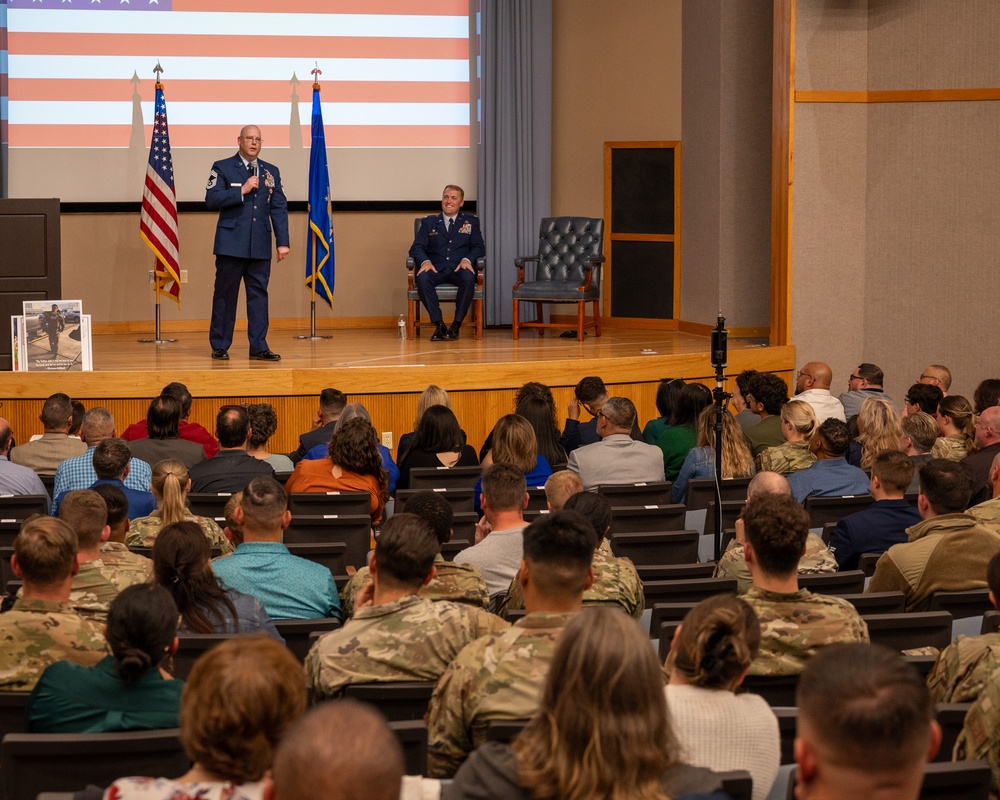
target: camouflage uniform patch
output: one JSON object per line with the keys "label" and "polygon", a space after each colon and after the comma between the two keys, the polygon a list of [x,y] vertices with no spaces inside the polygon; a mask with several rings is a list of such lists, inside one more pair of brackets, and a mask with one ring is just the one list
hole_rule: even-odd
{"label": "camouflage uniform patch", "polygon": [[[135,519],[130,522],[129,529],[126,535],[125,544],[129,546],[151,547],[162,526],[162,520],[156,516],[148,516]],[[185,521],[196,522],[204,532],[212,547],[221,549],[222,555],[228,555],[235,549],[216,522],[212,519],[191,514],[186,514]]]}
{"label": "camouflage uniform patch", "polygon": [[147,582],[152,579],[153,569],[152,560],[144,556],[132,552],[122,543],[108,541],[101,544],[100,559],[106,567],[115,573],[105,573],[107,577],[121,589],[133,584]]}
{"label": "camouflage uniform patch", "polygon": [[784,475],[788,475],[807,468],[813,464],[817,459],[810,451],[808,441],[798,441],[794,442],[787,442],[780,446],[769,448],[758,455],[756,459],[756,471],[769,471]]}
{"label": "camouflage uniform patch", "polygon": [[[737,592],[744,595],[753,585],[751,573],[744,559],[744,549],[742,543],[732,540],[717,564],[714,574],[715,577],[734,577],[737,581]],[[798,574],[813,574],[838,572],[838,567],[834,554],[823,542],[819,536],[811,533],[807,538],[805,551],[799,562]]]}
{"label": "camouflage uniform patch", "polygon": [[[629,559],[616,557],[608,550],[598,547],[592,562],[594,577],[592,585],[583,595],[584,606],[613,604],[621,607],[634,618],[640,620],[644,610],[643,584],[633,564]],[[524,609],[524,600],[517,573],[512,581],[506,595],[500,603],[498,614],[505,619],[508,611]]]}
{"label": "camouflage uniform patch", "polygon": [[976,518],[980,525],[1000,534],[1000,498],[995,498],[984,502],[969,509],[965,512]]}
{"label": "camouflage uniform patch", "polygon": [[479,608],[445,601],[436,602],[411,594],[390,603],[362,608],[343,628],[332,631],[319,639],[307,655],[305,666],[307,681],[316,698],[336,696],[346,684],[414,680],[436,680],[464,646],[475,639],[497,630],[509,628],[508,624]]}
{"label": "camouflage uniform patch", "polygon": [[991,770],[991,783],[990,798],[1000,797],[1000,673],[994,672],[988,678],[978,698],[974,701],[967,714],[953,751],[953,760],[983,760],[989,763]]}
{"label": "camouflage uniform patch", "polygon": [[0,690],[17,691],[28,691],[32,689],[47,666],[57,661],[68,660],[83,666],[93,666],[109,654],[101,626],[86,620],[74,612],[69,604],[46,600],[32,600],[18,599],[11,610],[0,616]]}
{"label": "camouflage uniform patch", "polygon": [[960,461],[968,455],[964,437],[956,435],[937,438],[930,451],[932,458],[943,458],[954,461]]}
{"label": "camouflage uniform patch", "polygon": [[[436,574],[433,580],[418,591],[418,595],[434,601],[446,600],[480,607],[486,609],[489,605],[489,596],[485,582],[477,568],[470,564],[457,564],[445,560],[439,553],[435,559]],[[371,577],[368,567],[361,567],[340,592],[341,605],[346,618],[353,614],[354,604],[358,594]]]}
{"label": "camouflage uniform patch", "polygon": [[991,674],[1000,664],[1000,632],[978,636],[969,637],[961,635],[941,653],[926,681],[934,702],[953,703],[972,702],[978,697]]}
{"label": "camouflage uniform patch", "polygon": [[445,671],[434,690],[427,716],[429,744],[428,753],[428,776],[438,778],[450,778],[472,750],[486,741],[486,727],[489,720],[529,718],[536,712],[550,662],[560,633],[570,618],[570,614],[537,612],[527,615],[506,632],[477,640],[466,646]]}
{"label": "camouflage uniform patch", "polygon": [[796,674],[801,672],[807,659],[821,646],[837,642],[869,642],[867,625],[849,602],[838,597],[816,594],[804,589],[794,593],[776,593],[753,587],[742,598],[756,611],[761,627],[761,639],[759,655],[750,667],[750,674],[771,675]]}

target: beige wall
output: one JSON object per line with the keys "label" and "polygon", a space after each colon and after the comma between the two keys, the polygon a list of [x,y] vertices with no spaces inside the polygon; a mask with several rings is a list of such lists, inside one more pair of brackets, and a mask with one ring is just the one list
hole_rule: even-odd
{"label": "beige wall", "polygon": [[[843,390],[850,370],[863,360],[878,363],[886,373],[886,388],[898,403],[928,362],[949,365],[955,380],[952,391],[969,397],[980,380],[1000,374],[987,343],[996,321],[995,277],[1000,266],[1000,141],[1000,102],[979,101],[954,103],[796,104],[793,230],[793,337],[800,364],[813,359],[829,361],[835,371],[834,389]],[[948,0],[877,0],[859,4],[798,0],[796,74],[797,89],[848,90],[956,89],[1000,86],[1000,7],[990,3],[955,3]]]}
{"label": "beige wall", "polygon": [[553,34],[552,215],[604,216],[603,146],[605,141],[673,140],[681,138],[681,0],[553,0]]}

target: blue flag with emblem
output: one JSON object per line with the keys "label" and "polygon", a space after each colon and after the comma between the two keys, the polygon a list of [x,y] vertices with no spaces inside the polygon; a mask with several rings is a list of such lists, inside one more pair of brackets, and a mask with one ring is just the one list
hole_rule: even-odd
{"label": "blue flag with emblem", "polygon": [[318,82],[314,82],[312,108],[312,135],[309,176],[308,213],[309,218],[306,253],[306,286],[310,288],[332,308],[334,285],[334,240],[330,202],[330,187],[324,129],[320,99],[320,88]]}

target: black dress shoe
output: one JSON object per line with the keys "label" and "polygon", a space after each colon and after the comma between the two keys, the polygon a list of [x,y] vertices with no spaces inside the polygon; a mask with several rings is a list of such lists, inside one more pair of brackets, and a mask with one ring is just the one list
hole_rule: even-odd
{"label": "black dress shoe", "polygon": [[447,340],[457,340],[460,338],[459,331],[462,323],[457,322],[453,322],[451,326],[447,329]]}
{"label": "black dress shoe", "polygon": [[280,355],[269,350],[265,350],[255,353],[251,353],[249,357],[251,360],[272,361],[278,361],[282,358]]}
{"label": "black dress shoe", "polygon": [[438,323],[434,332],[430,338],[430,341],[434,342],[445,341],[450,338],[449,329],[442,323]]}
{"label": "black dress shoe", "polygon": [[217,360],[229,360],[230,357],[226,349],[215,349],[212,353],[212,359]]}

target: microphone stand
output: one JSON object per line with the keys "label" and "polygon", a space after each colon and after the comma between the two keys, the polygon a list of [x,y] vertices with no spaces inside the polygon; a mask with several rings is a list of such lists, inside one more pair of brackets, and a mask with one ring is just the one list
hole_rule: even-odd
{"label": "microphone stand", "polygon": [[722,475],[722,451],[723,415],[727,413],[727,402],[731,395],[725,391],[725,369],[727,365],[727,347],[728,333],[725,327],[725,319],[720,311],[716,327],[712,330],[711,351],[712,366],[715,368],[716,386],[713,392],[715,415],[714,430],[715,434],[715,516],[713,521],[714,557],[717,563],[721,556],[722,528],[723,523],[721,487]]}

